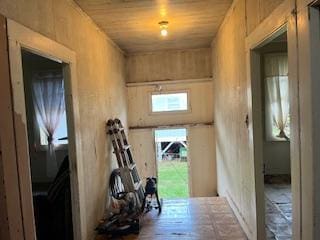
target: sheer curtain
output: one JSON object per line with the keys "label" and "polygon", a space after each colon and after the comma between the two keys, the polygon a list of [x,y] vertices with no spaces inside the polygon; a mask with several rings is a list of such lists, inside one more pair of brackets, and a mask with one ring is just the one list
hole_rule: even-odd
{"label": "sheer curtain", "polygon": [[267,54],[264,59],[265,61],[265,80],[267,92],[266,99],[267,112],[269,112],[271,123],[271,128],[272,136],[280,139],[289,140],[290,133],[289,126],[289,93],[288,70],[288,59],[287,54]]}
{"label": "sheer curtain", "polygon": [[47,152],[47,177],[54,177],[57,172],[58,168],[56,158],[54,146],[54,140],[55,132],[65,111],[64,85],[63,76],[61,71],[42,71],[40,72],[35,72],[33,75],[32,88],[33,92],[33,96],[34,112],[39,128],[46,134],[47,138],[48,147]]}

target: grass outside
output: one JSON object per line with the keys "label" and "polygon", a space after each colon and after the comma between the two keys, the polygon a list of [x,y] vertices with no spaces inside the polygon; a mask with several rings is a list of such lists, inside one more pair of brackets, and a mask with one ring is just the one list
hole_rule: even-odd
{"label": "grass outside", "polygon": [[188,167],[187,162],[183,162],[177,161],[170,160],[166,161],[162,161],[158,162],[158,185],[159,197],[168,199],[173,198],[185,198],[189,197],[188,176]]}

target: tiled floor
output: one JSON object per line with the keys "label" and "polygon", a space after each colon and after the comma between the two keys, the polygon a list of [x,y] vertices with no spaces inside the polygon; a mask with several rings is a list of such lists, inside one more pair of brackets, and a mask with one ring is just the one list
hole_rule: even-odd
{"label": "tiled floor", "polygon": [[266,214],[266,226],[267,240],[287,240],[292,239],[292,205],[291,184],[266,184],[265,187]]}
{"label": "tiled floor", "polygon": [[[163,204],[163,212],[159,217],[155,210],[145,215],[142,221],[142,227],[139,235],[133,235],[120,238],[112,238],[116,239],[134,240],[138,239],[143,240],[171,240],[175,239],[184,240],[245,240],[247,239],[225,198],[192,198],[188,199],[170,200],[165,200]],[[104,240],[104,237],[98,237],[98,240]]]}

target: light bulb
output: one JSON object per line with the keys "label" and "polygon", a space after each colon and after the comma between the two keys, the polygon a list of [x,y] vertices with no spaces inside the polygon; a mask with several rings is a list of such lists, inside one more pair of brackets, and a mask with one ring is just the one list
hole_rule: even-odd
{"label": "light bulb", "polygon": [[160,23],[159,21],[160,28],[160,32],[161,36],[166,37],[168,34],[168,26],[169,22],[167,21],[161,21]]}
{"label": "light bulb", "polygon": [[160,35],[164,37],[168,35],[168,33],[167,29],[161,29],[160,33],[162,34]]}

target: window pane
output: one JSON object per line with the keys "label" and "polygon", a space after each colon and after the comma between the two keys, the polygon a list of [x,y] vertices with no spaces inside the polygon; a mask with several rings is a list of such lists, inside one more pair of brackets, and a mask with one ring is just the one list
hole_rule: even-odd
{"label": "window pane", "polygon": [[161,130],[156,130],[155,132],[155,136],[156,142],[163,142],[182,141],[187,141],[187,130],[185,129],[165,129]]}
{"label": "window pane", "polygon": [[152,112],[157,112],[176,111],[184,111],[188,110],[188,94],[186,93],[174,93],[170,94],[153,94],[152,97]]}
{"label": "window pane", "polygon": [[[68,136],[67,129],[66,113],[65,111],[63,115],[61,118],[59,125],[54,134],[54,144],[58,144],[56,145],[63,144],[68,144],[68,140],[58,140],[58,139],[67,137]],[[48,145],[47,137],[44,131],[40,127],[40,141],[41,145]]]}
{"label": "window pane", "polygon": [[58,140],[58,139],[67,137],[68,135],[67,129],[66,112],[64,112],[64,114],[61,119],[58,127],[54,135],[55,143],[58,144],[67,144],[68,142],[68,140]]}
{"label": "window pane", "polygon": [[266,135],[268,140],[284,141],[290,139],[290,123],[289,88],[288,69],[287,58],[286,54],[267,54],[265,57],[264,80],[265,78],[265,100],[266,106],[265,113]]}

